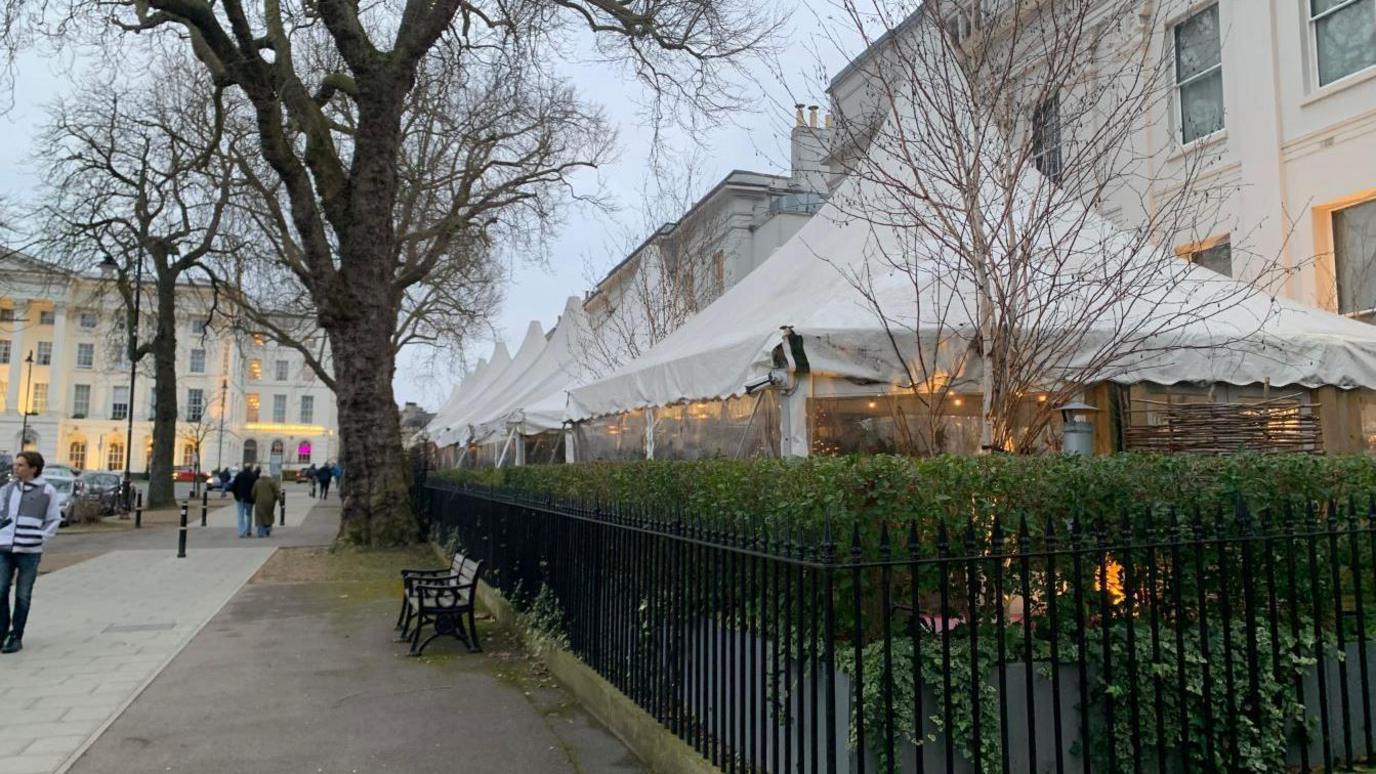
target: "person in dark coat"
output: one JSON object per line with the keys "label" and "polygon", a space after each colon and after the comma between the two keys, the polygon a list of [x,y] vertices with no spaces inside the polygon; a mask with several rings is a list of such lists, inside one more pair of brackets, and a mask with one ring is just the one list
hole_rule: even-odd
{"label": "person in dark coat", "polygon": [[322,500],[327,498],[331,480],[333,475],[332,464],[328,462],[317,471],[316,478],[320,488],[320,497]]}
{"label": "person in dark coat", "polygon": [[317,469],[314,464],[310,464],[301,474],[310,482],[310,498],[316,497],[317,479]]}
{"label": "person in dark coat", "polygon": [[252,467],[247,466],[237,474],[236,474],[229,487],[236,502],[238,537],[243,538],[249,537],[251,533],[253,498],[254,473]]}

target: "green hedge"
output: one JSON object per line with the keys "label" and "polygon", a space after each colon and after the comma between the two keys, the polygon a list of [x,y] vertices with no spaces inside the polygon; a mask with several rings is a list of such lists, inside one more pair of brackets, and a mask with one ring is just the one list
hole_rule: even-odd
{"label": "green hedge", "polygon": [[854,517],[867,526],[886,520],[899,525],[914,517],[928,526],[940,518],[957,527],[994,513],[1026,515],[1034,524],[1080,512],[1092,519],[1132,512],[1226,508],[1240,492],[1255,512],[1289,501],[1365,498],[1376,492],[1376,456],[1252,455],[1226,456],[1118,454],[1085,458],[1056,456],[1012,456],[909,458],[882,455],[778,460],[661,461],[528,466],[482,470],[445,471],[438,478],[663,511],[678,509],[697,518],[788,529],[796,526],[815,527],[830,508],[844,527]]}

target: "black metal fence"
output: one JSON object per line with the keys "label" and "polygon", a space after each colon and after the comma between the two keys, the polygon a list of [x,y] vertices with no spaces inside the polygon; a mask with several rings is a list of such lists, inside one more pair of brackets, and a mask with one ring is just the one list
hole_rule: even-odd
{"label": "black metal fence", "polygon": [[1355,503],[1294,504],[1253,513],[1240,501],[1195,510],[1055,520],[983,515],[956,528],[917,519],[904,524],[859,524],[836,515],[817,528],[766,532],[745,521],[650,513],[521,494],[431,484],[419,500],[434,540],[454,543],[488,561],[490,581],[520,609],[539,608],[575,654],[720,768],[729,771],[819,772],[1094,771],[1262,771],[1336,769],[1374,757],[1371,668],[1376,660],[1371,596],[1376,582],[1376,511]]}

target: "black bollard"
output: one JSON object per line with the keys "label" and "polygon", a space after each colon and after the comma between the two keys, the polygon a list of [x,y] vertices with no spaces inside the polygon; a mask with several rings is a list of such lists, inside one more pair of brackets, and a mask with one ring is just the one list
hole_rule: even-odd
{"label": "black bollard", "polygon": [[134,528],[141,528],[142,508],[142,501],[143,497],[141,491],[138,491],[136,497],[135,520]]}
{"label": "black bollard", "polygon": [[285,492],[281,492],[279,496],[279,526],[285,526]]}
{"label": "black bollard", "polygon": [[183,502],[180,508],[180,521],[178,541],[178,551],[177,558],[186,558],[186,553],[188,522],[188,502]]}
{"label": "black bollard", "polygon": [[202,492],[201,503],[201,526],[206,528],[207,524],[208,498],[208,490]]}

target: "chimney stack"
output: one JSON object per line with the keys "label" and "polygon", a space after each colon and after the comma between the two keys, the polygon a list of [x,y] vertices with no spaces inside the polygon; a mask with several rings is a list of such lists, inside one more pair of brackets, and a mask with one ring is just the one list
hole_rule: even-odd
{"label": "chimney stack", "polygon": [[819,106],[816,105],[812,105],[808,107],[809,113],[809,126],[815,129],[818,125],[818,114]]}
{"label": "chimney stack", "polygon": [[798,103],[794,105],[796,110],[795,119],[795,127],[803,127],[805,123],[803,110],[805,106],[803,103]]}

